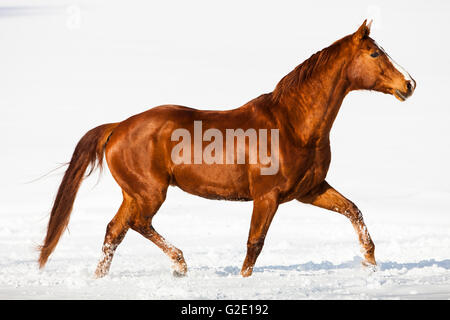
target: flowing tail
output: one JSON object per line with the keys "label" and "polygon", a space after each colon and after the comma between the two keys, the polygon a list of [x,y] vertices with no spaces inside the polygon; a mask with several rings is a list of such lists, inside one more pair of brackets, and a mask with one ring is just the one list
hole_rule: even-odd
{"label": "flowing tail", "polygon": [[39,247],[40,254],[39,261],[39,267],[43,268],[66,228],[69,222],[71,212],[76,195],[86,170],[90,165],[90,170],[87,175],[88,177],[96,167],[102,168],[104,150],[107,142],[112,132],[118,125],[118,123],[111,123],[102,125],[90,130],[81,138],[76,147],[58,190],[51,212],[50,219],[48,224],[46,237],[43,245]]}

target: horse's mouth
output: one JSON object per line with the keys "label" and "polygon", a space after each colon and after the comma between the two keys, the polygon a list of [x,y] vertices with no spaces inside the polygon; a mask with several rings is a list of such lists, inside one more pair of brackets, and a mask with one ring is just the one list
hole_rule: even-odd
{"label": "horse's mouth", "polygon": [[397,89],[398,90],[395,90],[394,96],[401,101],[405,101],[408,97],[408,96],[402,93]]}

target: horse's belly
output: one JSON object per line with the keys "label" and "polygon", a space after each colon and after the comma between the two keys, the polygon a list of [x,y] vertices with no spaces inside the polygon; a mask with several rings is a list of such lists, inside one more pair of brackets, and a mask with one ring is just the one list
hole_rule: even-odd
{"label": "horse's belly", "polygon": [[210,199],[237,200],[245,201],[252,200],[249,189],[249,184],[247,172],[244,165],[227,165],[223,164],[219,165],[187,164],[182,164],[174,167],[172,171],[173,173],[171,184],[176,186],[189,193]]}

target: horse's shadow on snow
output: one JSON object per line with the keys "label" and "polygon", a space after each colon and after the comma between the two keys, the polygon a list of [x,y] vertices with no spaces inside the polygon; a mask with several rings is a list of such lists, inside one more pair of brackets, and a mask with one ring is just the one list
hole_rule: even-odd
{"label": "horse's shadow on snow", "polygon": [[[302,264],[297,264],[284,266],[280,265],[272,265],[257,267],[254,268],[253,272],[257,273],[283,271],[297,271],[301,272],[316,271],[327,271],[343,269],[354,269],[361,268],[361,258],[355,256],[353,260],[344,262],[339,264],[334,264],[329,261],[324,261],[319,263],[309,262]],[[409,270],[417,268],[422,268],[434,266],[450,270],[450,259],[438,261],[434,259],[430,259],[428,260],[422,260],[418,262],[404,263],[400,263],[392,261],[380,262],[378,263],[377,270],[381,271],[392,270],[399,270],[404,269]],[[216,271],[217,275],[222,276],[239,275],[240,269],[235,266],[225,266],[222,270]]]}

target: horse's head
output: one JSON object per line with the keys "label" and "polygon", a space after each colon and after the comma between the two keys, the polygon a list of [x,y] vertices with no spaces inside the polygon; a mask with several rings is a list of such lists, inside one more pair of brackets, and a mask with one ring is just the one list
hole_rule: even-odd
{"label": "horse's head", "polygon": [[416,82],[409,74],[392,60],[389,56],[373,39],[369,37],[371,22],[367,25],[365,20],[357,31],[349,37],[353,53],[347,69],[347,76],[351,84],[353,90],[364,89],[373,90],[393,95],[401,101],[406,100],[414,91],[416,87]]}

